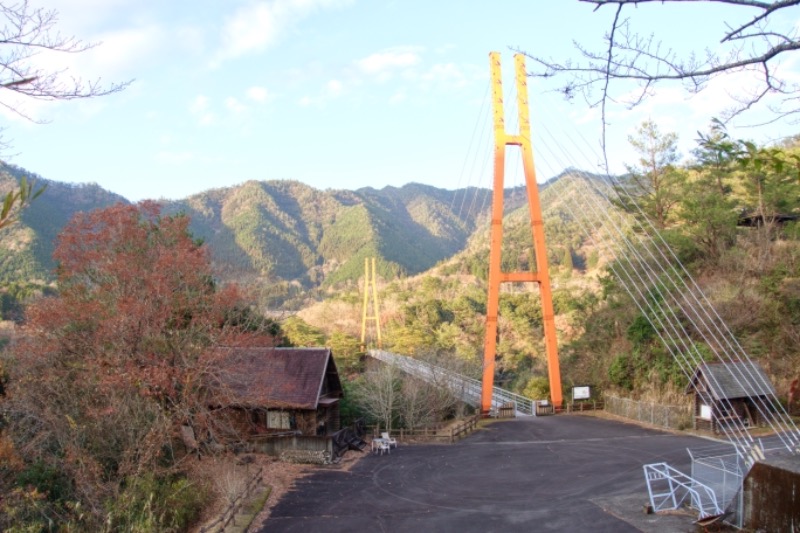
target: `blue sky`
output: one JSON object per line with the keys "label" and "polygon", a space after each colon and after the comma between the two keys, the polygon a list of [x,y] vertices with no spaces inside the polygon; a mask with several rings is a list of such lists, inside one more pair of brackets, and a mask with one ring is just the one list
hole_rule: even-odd
{"label": "blue sky", "polygon": [[[36,5],[59,10],[61,31],[101,45],[80,55],[36,58],[44,64],[69,68],[69,74],[112,81],[135,80],[123,93],[81,102],[18,102],[24,111],[47,124],[35,124],[4,113],[5,138],[14,144],[4,158],[48,179],[75,183],[94,182],[131,200],[150,198],[181,198],[211,188],[231,186],[249,180],[294,179],[322,189],[397,186],[413,181],[449,188],[471,185],[491,186],[490,176],[475,178],[490,142],[485,121],[489,51],[502,51],[506,87],[512,86],[512,46],[559,59],[574,54],[573,39],[598,49],[612,13],[572,0],[546,1],[299,0],[229,1],[203,0],[31,0]],[[597,171],[600,124],[598,113],[579,98],[569,104],[552,92],[553,85],[530,81],[534,149],[540,182],[569,164]],[[631,111],[621,104],[609,109],[609,155],[613,171],[635,160],[626,139],[636,125],[650,117],[664,130],[679,133],[682,153],[688,154],[696,134],[727,106],[726,92],[749,82],[741,77],[717,82],[695,98],[688,98],[680,86],[665,86],[644,105]],[[631,13],[635,24],[674,38],[672,45],[681,50],[715,47],[724,23],[741,20],[746,13],[715,5],[644,5]],[[798,133],[797,125],[786,119],[768,127],[731,130],[734,135],[762,142]],[[782,74],[791,80],[799,76],[796,60],[782,64]],[[795,28],[800,9],[791,9],[782,23]],[[741,124],[760,121],[758,109]]]}

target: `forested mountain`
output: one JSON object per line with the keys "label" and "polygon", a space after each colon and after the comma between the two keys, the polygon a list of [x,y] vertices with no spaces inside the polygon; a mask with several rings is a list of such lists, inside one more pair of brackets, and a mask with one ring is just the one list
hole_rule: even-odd
{"label": "forested mountain", "polygon": [[[166,214],[184,213],[190,216],[192,233],[209,245],[214,266],[222,279],[236,280],[254,289],[266,306],[281,306],[294,296],[353,282],[362,275],[365,257],[377,257],[379,274],[385,278],[417,274],[462,250],[489,208],[491,190],[471,188],[452,191],[419,184],[409,184],[399,188],[321,191],[295,181],[250,181],[240,185],[207,191],[182,200],[161,202]],[[0,187],[9,191],[22,176],[28,176],[49,187],[22,215],[19,223],[6,230],[0,242],[0,280],[7,285],[20,283],[45,285],[53,279],[52,253],[56,236],[76,212],[87,211],[127,200],[96,185],[72,185],[49,181],[17,167],[3,164],[0,168]],[[520,191],[508,190],[510,208],[520,204],[523,197]]]}
{"label": "forested mountain", "polygon": [[489,190],[449,191],[418,184],[410,184],[400,188],[389,187],[379,190],[366,188],[355,191],[333,190],[321,191],[295,181],[250,181],[239,186],[209,191],[165,206],[169,212],[184,212],[191,216],[193,233],[207,240],[218,268],[226,276],[263,282],[292,284],[306,289],[356,280],[363,272],[364,257],[378,257],[380,274],[386,277],[422,272],[462,248],[478,223],[475,213],[459,212],[460,195],[477,195],[479,204],[485,205]]}

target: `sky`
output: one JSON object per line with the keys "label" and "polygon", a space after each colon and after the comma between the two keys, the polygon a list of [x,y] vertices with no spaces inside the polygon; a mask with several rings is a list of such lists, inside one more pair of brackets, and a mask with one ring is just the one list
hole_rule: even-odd
{"label": "sky", "polygon": [[[64,68],[66,75],[107,83],[132,81],[125,91],[98,98],[70,102],[4,101],[23,110],[35,123],[5,110],[0,117],[4,139],[12,144],[1,157],[51,181],[95,183],[130,200],[183,198],[209,189],[234,186],[249,180],[297,180],[320,189],[381,188],[415,182],[451,189],[473,185],[491,187],[483,165],[492,143],[488,116],[489,52],[502,52],[505,89],[513,87],[513,47],[557,60],[575,56],[574,41],[600,51],[614,11],[571,0],[440,1],[418,0],[31,0],[31,5],[59,11],[58,30],[98,46],[80,54],[43,54],[33,59],[47,68]],[[641,106],[631,109],[620,102],[609,107],[607,136],[610,170],[617,173],[636,160],[627,138],[643,120],[652,119],[661,131],[678,133],[682,155],[688,156],[698,134],[730,103],[728,93],[751,82],[746,75],[713,82],[706,91],[690,99],[680,85],[664,85]],[[568,102],[553,91],[558,81],[529,79],[534,152],[540,182],[569,166],[600,171],[600,114],[579,97]],[[717,47],[724,24],[742,20],[752,13],[715,3],[691,5],[644,4],[630,12],[632,25],[664,36],[678,52]],[[762,106],[729,129],[734,137],[767,142],[800,133],[790,117],[763,127],[742,127],[769,119]],[[778,22],[794,31],[800,18],[800,7],[782,12]],[[786,79],[800,78],[798,61],[790,57],[778,68]]]}

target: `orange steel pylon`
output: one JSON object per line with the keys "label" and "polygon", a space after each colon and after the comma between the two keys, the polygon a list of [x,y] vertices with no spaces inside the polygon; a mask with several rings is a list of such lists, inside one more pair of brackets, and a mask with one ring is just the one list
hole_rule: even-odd
{"label": "orange steel pylon", "polygon": [[[486,328],[485,336],[481,410],[485,415],[490,411],[494,379],[497,338],[497,326],[500,284],[508,282],[534,282],[539,284],[548,367],[551,400],[556,408],[561,408],[562,395],[554,316],[543,225],[530,138],[530,122],[528,106],[526,72],[523,54],[515,54],[517,98],[519,117],[519,131],[517,135],[505,133],[500,53],[493,51],[490,55],[495,144],[494,163],[494,174]],[[520,147],[525,178],[537,272],[502,272],[501,257],[503,230],[504,177],[506,148],[509,144]]]}

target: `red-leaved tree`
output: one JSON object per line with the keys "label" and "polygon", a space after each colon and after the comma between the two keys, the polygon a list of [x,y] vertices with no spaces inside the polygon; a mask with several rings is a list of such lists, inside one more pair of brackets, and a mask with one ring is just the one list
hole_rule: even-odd
{"label": "red-leaved tree", "polygon": [[5,405],[7,428],[19,455],[29,464],[37,460],[58,470],[70,480],[75,499],[101,517],[104,503],[114,498],[124,478],[175,467],[180,463],[173,447],[183,426],[190,426],[199,440],[214,434],[221,421],[209,415],[209,404],[222,369],[211,348],[220,345],[261,345],[274,342],[274,325],[248,311],[235,285],[218,286],[214,281],[206,249],[189,232],[187,216],[162,216],[156,203],[145,203],[138,206],[122,205],[77,215],[60,235],[54,256],[58,264],[58,296],[40,300],[29,308],[23,337],[13,348]]}

